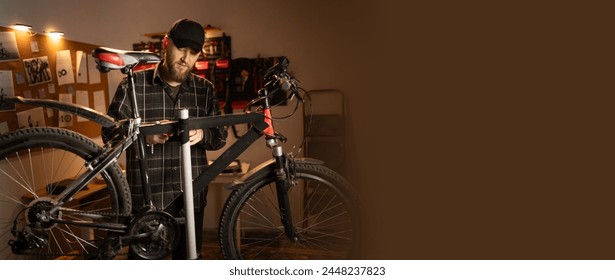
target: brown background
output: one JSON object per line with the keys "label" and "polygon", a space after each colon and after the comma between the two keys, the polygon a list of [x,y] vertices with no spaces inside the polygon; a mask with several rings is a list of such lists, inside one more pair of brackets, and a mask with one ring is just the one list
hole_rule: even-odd
{"label": "brown background", "polygon": [[[383,71],[369,82],[374,94],[355,101],[352,110],[363,110],[366,116],[360,126],[360,139],[379,152],[361,172],[378,179],[379,184],[362,190],[370,222],[367,230],[366,257],[380,259],[615,259],[614,225],[615,205],[613,136],[613,46],[610,42],[613,23],[607,7],[594,3],[536,2],[449,1],[432,4],[383,4],[381,17],[366,26],[386,48],[376,60]],[[366,67],[357,61],[356,67]]]}

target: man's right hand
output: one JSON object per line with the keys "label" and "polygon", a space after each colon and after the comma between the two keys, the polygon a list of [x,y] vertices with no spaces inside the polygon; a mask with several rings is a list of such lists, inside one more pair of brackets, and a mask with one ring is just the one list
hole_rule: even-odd
{"label": "man's right hand", "polygon": [[171,135],[165,134],[157,134],[153,135],[149,135],[145,136],[145,142],[148,144],[165,144],[168,139],[169,139]]}

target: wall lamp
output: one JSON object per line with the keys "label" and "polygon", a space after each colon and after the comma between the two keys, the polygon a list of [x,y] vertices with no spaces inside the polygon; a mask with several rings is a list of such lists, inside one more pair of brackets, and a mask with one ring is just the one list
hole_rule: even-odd
{"label": "wall lamp", "polygon": [[30,31],[32,30],[32,26],[24,24],[15,24],[10,27],[16,30],[23,31],[31,32]]}
{"label": "wall lamp", "polygon": [[[25,32],[29,35],[32,36],[37,34],[38,33],[32,31],[32,26],[25,24],[18,23],[10,26],[12,29]],[[51,31],[47,32],[43,32],[43,33],[51,38],[58,39],[64,36],[64,32],[58,31]]]}
{"label": "wall lamp", "polygon": [[46,35],[52,38],[57,39],[62,38],[60,37],[64,36],[64,32],[56,31],[50,31],[45,33]]}
{"label": "wall lamp", "polygon": [[22,31],[26,33],[30,36],[36,35],[36,33],[32,31],[32,26],[24,24],[19,23],[17,24],[11,25],[10,27],[15,30]]}

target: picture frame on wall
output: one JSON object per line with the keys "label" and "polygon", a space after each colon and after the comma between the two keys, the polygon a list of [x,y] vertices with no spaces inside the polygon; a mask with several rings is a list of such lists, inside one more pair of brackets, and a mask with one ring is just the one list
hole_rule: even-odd
{"label": "picture frame on wall", "polygon": [[17,60],[20,58],[18,49],[16,37],[14,32],[0,32],[0,62],[7,61]]}
{"label": "picture frame on wall", "polygon": [[[13,86],[12,71],[8,70],[0,70],[0,95],[8,96],[12,97],[15,96],[14,88]],[[15,111],[15,104],[10,103],[6,103],[4,104],[0,104],[0,111]]]}
{"label": "picture frame on wall", "polygon": [[38,57],[29,59],[23,59],[24,67],[26,74],[28,83],[30,86],[49,82],[52,81],[52,77],[50,69],[49,61],[47,56]]}
{"label": "picture frame on wall", "polygon": [[18,122],[18,128],[37,127],[44,127],[46,126],[43,108],[39,106],[38,108],[28,109],[30,110],[21,111],[16,113]]}

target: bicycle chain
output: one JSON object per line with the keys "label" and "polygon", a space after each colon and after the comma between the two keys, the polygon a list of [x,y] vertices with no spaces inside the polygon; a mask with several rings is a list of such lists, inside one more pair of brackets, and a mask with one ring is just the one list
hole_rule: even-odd
{"label": "bicycle chain", "polygon": [[112,218],[115,217],[129,218],[133,216],[129,214],[122,214],[115,212],[108,212],[88,211],[78,210],[74,209],[66,208],[67,209],[63,209],[60,211],[75,213],[79,214],[83,214],[98,215]]}
{"label": "bicycle chain", "polygon": [[[61,211],[66,212],[81,214],[99,215],[111,218],[128,218],[133,217],[129,214],[122,214],[115,212],[109,212],[89,211],[85,211],[73,209],[68,209],[68,208]],[[56,254],[50,253],[29,253],[25,252],[19,255],[32,256],[57,257],[62,256],[70,257],[83,256],[87,256],[88,254],[67,253],[59,254],[61,253]],[[118,253],[117,256],[127,255],[129,253]],[[102,242],[106,239],[103,239]]]}

